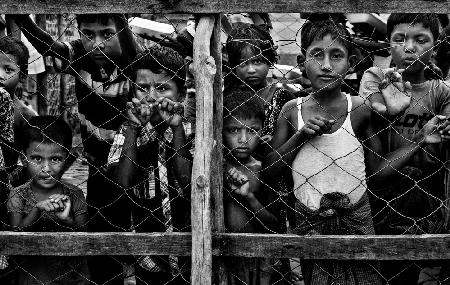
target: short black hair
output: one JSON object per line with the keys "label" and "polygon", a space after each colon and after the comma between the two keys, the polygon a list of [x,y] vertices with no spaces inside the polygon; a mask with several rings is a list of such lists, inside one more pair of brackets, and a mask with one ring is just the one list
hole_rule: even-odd
{"label": "short black hair", "polygon": [[331,35],[332,39],[339,41],[347,50],[349,55],[353,54],[353,41],[351,36],[349,32],[343,25],[338,23],[331,20],[321,20],[319,21],[307,21],[301,29],[301,49],[303,54],[306,55],[306,51],[311,44],[316,40],[324,39],[323,38],[328,35]]}
{"label": "short black hair", "polygon": [[394,13],[389,16],[387,20],[387,37],[389,41],[395,26],[402,24],[407,24],[412,26],[418,24],[422,24],[424,28],[426,28],[430,30],[434,38],[434,41],[437,41],[439,36],[440,23],[438,15],[433,13],[427,13],[423,14],[417,13]]}
{"label": "short black hair", "polygon": [[239,60],[242,56],[242,53],[249,47],[255,55],[262,55],[263,59],[270,65],[276,64],[278,57],[276,50],[277,48],[274,44],[273,40],[267,27],[263,25],[257,25],[246,23],[235,23],[227,38],[226,49],[230,63],[232,68],[240,64]]}
{"label": "short black hair", "polygon": [[156,44],[146,49],[138,54],[133,62],[128,68],[131,68],[132,80],[136,80],[137,69],[148,69],[158,74],[164,71],[175,81],[180,95],[184,96],[185,92],[186,72],[184,58],[177,52],[171,48]]}
{"label": "short black hair", "polygon": [[248,87],[242,86],[233,86],[226,88],[223,92],[223,116],[224,120],[232,117],[246,119],[254,118],[259,119],[264,123],[265,117],[265,112],[264,105],[263,101],[254,90]]}
{"label": "short black hair", "polygon": [[72,131],[70,125],[62,119],[58,117],[54,116],[44,115],[46,116],[36,116],[31,118],[25,126],[21,134],[21,140],[20,145],[22,150],[25,151],[29,146],[32,142],[49,143],[55,143],[61,146],[69,153],[72,147]]}
{"label": "short black hair", "polygon": [[29,53],[28,49],[22,41],[13,37],[9,36],[0,37],[0,52],[3,53],[15,56],[21,72],[23,76],[26,76],[28,72],[28,67]]}
{"label": "short black hair", "polygon": [[119,14],[111,14],[105,13],[107,14],[78,14],[75,16],[78,26],[79,26],[83,23],[94,23],[98,22],[104,25],[106,25],[111,18],[115,23],[118,16],[119,18]]}

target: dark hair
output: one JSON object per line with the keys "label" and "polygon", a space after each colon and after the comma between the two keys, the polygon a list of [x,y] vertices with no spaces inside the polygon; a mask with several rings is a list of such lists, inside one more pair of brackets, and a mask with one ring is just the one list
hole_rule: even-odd
{"label": "dark hair", "polygon": [[98,22],[104,25],[106,25],[110,19],[114,21],[115,23],[117,16],[118,18],[118,14],[78,14],[75,16],[78,26],[79,26],[83,23],[94,23]]}
{"label": "dark hair", "polygon": [[255,118],[259,119],[264,123],[265,116],[265,112],[263,100],[250,88],[242,86],[237,87],[233,86],[225,89],[223,93],[223,116],[224,120],[231,117],[243,118],[244,119]]}
{"label": "dark hair", "polygon": [[347,29],[341,24],[335,22],[331,20],[323,20],[319,21],[315,21],[313,22],[309,21],[305,23],[301,30],[301,49],[303,54],[306,55],[306,51],[311,44],[316,40],[323,39],[326,35],[331,35],[332,39],[338,40],[347,50],[349,55],[353,53],[353,41],[351,36]]}
{"label": "dark hair", "polygon": [[16,57],[18,62],[17,62],[20,68],[20,70],[23,76],[27,76],[28,67],[29,53],[28,49],[23,42],[17,39],[10,36],[0,37],[0,52],[12,55]]}
{"label": "dark hair", "polygon": [[235,23],[232,30],[231,30],[226,43],[226,49],[231,67],[232,68],[240,64],[239,60],[242,56],[242,52],[246,50],[246,48],[250,48],[255,55],[262,55],[263,59],[270,65],[276,64],[278,57],[276,51],[276,47],[270,34],[268,29],[264,26],[245,23]]}
{"label": "dark hair", "polygon": [[433,13],[420,14],[408,13],[394,13],[389,16],[387,22],[387,36],[389,40],[394,29],[396,25],[404,24],[415,25],[420,23],[425,28],[429,29],[434,37],[434,41],[437,41],[439,34],[440,23],[438,15]]}
{"label": "dark hair", "polygon": [[185,95],[185,86],[186,74],[184,58],[177,52],[171,48],[157,44],[139,53],[133,62],[130,66],[132,74],[132,80],[136,80],[137,69],[149,69],[153,72],[158,74],[164,71],[174,80],[181,95]]}
{"label": "dark hair", "polygon": [[21,147],[24,152],[32,142],[49,143],[55,143],[62,146],[67,152],[70,152],[72,145],[72,131],[69,125],[62,119],[55,116],[36,116],[31,118],[25,126],[21,134]]}

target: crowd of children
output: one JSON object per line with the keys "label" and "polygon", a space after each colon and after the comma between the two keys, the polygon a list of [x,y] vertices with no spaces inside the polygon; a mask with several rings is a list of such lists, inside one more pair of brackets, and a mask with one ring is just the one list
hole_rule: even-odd
{"label": "crowd of children", "polygon": [[[224,211],[226,231],[241,233],[284,233],[288,231],[300,235],[351,235],[447,233],[446,213],[441,201],[447,200],[443,176],[450,130],[450,89],[442,79],[430,79],[430,66],[436,46],[446,46],[445,32],[436,14],[392,14],[387,21],[387,37],[392,57],[391,68],[385,69],[374,66],[364,72],[359,89],[347,94],[344,79],[358,64],[352,37],[344,26],[330,19],[307,21],[301,29],[301,66],[311,86],[299,97],[271,82],[267,76],[277,59],[276,48],[266,24],[234,23],[223,50],[228,57],[223,95]],[[143,49],[129,29],[126,16],[117,14],[92,14],[76,16],[81,39],[70,42],[58,42],[36,25],[28,15],[7,15],[7,21],[14,21],[30,42],[40,53],[60,59],[56,69],[75,76],[83,145],[88,164],[87,193],[61,179],[71,162],[72,132],[67,123],[56,117],[22,113],[16,102],[15,90],[27,73],[28,51],[21,41],[8,36],[0,37],[0,199],[0,218],[4,229],[20,231],[165,232],[190,230],[190,182],[194,150],[192,126],[186,112],[192,113],[192,100],[186,100],[187,61],[174,49],[157,43]],[[2,268],[0,282],[6,284],[123,284],[123,263],[133,265],[137,284],[188,284],[190,268],[189,258],[172,256],[147,256],[39,257],[21,256],[8,258],[10,271]],[[305,284],[414,284],[446,279],[450,273],[447,263],[423,262],[420,267],[403,262],[301,260],[301,268]],[[267,258],[230,258],[225,258],[229,284],[293,284],[299,277],[290,273],[289,262]],[[443,63],[441,73],[447,73],[448,67]]]}

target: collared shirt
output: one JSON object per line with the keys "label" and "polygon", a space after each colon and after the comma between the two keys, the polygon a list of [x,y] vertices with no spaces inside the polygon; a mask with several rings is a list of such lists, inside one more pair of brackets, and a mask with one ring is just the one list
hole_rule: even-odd
{"label": "collared shirt", "polygon": [[125,120],[124,112],[129,93],[130,85],[128,78],[122,71],[129,65],[125,56],[118,59],[114,70],[109,76],[105,70],[90,59],[80,39],[69,42],[65,42],[69,56],[68,61],[63,62],[57,61],[55,68],[59,71],[73,75],[76,79],[75,89],[80,113],[81,133],[83,140],[83,144],[86,155],[90,163],[98,167],[104,166],[108,155],[108,151],[114,137],[115,132]]}

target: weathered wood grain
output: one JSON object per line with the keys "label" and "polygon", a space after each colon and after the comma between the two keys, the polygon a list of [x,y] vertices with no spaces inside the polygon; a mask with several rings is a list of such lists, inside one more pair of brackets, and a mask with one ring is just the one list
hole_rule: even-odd
{"label": "weathered wood grain", "polygon": [[[389,260],[409,260],[450,259],[450,235],[366,236],[314,236],[280,235],[248,234],[231,234],[217,233],[212,236],[212,251],[214,256],[235,256],[280,257],[328,259]],[[185,233],[34,233],[0,232],[0,254],[7,255],[67,255],[71,256],[86,255],[169,255],[187,256],[191,254],[191,233]]]}
{"label": "weathered wood grain", "polygon": [[249,0],[245,1],[231,0],[176,0],[172,1],[162,0],[101,0],[94,1],[80,0],[2,0],[0,3],[0,13],[35,13],[39,14],[46,13],[50,14],[65,13],[121,13],[125,12],[132,13],[222,13],[245,12],[282,12],[286,13],[301,12],[334,12],[357,13],[378,12],[382,13],[413,12],[426,13],[424,12],[450,13],[450,2],[446,0],[398,0],[394,1],[388,0],[299,0]]}
{"label": "weathered wood grain", "polygon": [[62,233],[52,232],[42,233],[20,232],[0,232],[0,254],[9,255],[67,255],[71,256],[84,255],[164,255],[190,256],[191,252],[191,233],[85,233]]}
{"label": "weathered wood grain", "polygon": [[192,175],[191,212],[192,236],[192,284],[202,284],[207,285],[211,284],[212,278],[212,230],[211,191],[211,170],[214,141],[213,118],[213,84],[216,71],[217,68],[213,58],[210,54],[210,43],[215,21],[215,17],[211,15],[201,17],[196,28],[196,34],[193,45],[193,58],[192,69],[195,80],[196,98],[196,118],[195,151],[193,162]]}
{"label": "weathered wood grain", "polygon": [[309,236],[285,235],[240,234],[222,234],[214,237],[214,255],[239,256],[280,257],[315,259],[331,259],[346,260],[350,259],[367,260],[419,260],[442,259],[450,259],[450,235],[418,235],[378,236]]}

